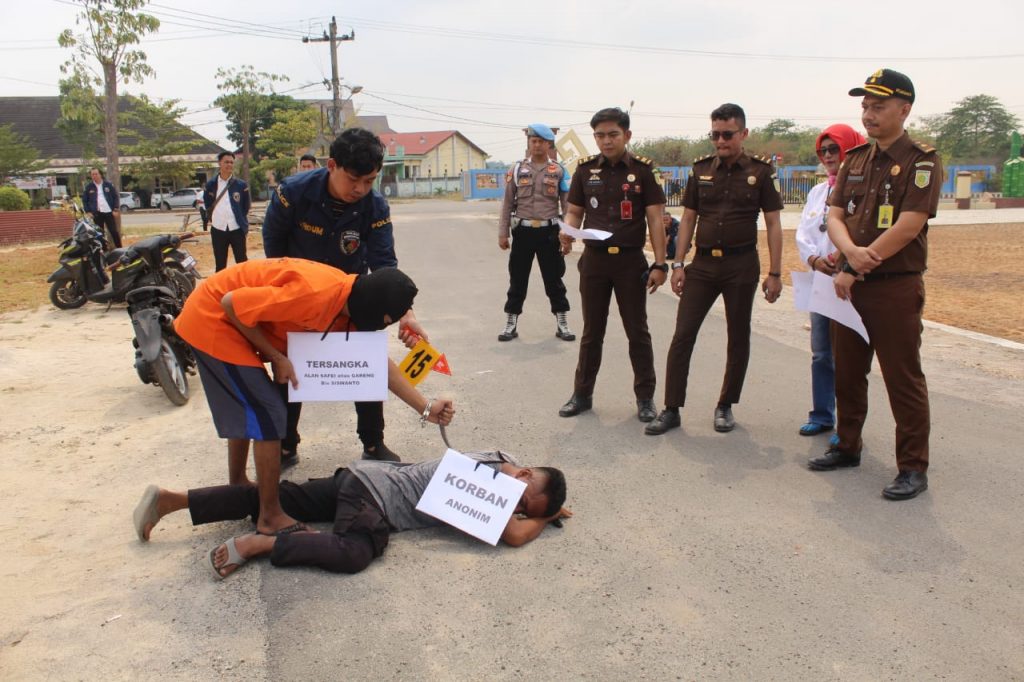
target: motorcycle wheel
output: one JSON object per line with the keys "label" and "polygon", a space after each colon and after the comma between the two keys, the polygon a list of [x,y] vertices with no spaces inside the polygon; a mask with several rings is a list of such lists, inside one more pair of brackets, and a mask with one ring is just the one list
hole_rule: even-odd
{"label": "motorcycle wheel", "polygon": [[188,273],[178,266],[174,264],[165,264],[168,279],[173,286],[178,300],[183,304],[195,287],[195,279]]}
{"label": "motorcycle wheel", "polygon": [[85,294],[75,280],[57,280],[52,285],[49,292],[49,297],[52,303],[58,308],[64,310],[76,309],[81,307],[86,303],[87,299]]}
{"label": "motorcycle wheel", "polygon": [[190,392],[186,375],[173,348],[166,338],[162,337],[159,355],[152,364],[158,382],[169,400],[175,405],[184,405],[189,401]]}

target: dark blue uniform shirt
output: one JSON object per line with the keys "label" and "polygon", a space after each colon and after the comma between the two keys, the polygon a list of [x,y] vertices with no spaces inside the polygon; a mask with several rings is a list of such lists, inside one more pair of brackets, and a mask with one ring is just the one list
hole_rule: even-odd
{"label": "dark blue uniform shirt", "polygon": [[346,206],[340,215],[335,215],[327,187],[328,169],[321,168],[288,177],[277,187],[268,206],[262,230],[266,257],[299,257],[328,264],[350,274],[363,274],[380,268],[397,266],[390,210],[386,200],[378,191],[372,191],[357,202]]}

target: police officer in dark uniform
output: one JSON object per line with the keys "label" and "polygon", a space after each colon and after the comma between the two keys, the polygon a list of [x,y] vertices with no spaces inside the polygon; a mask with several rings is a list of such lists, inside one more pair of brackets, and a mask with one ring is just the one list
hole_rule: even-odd
{"label": "police officer in dark uniform", "polygon": [[867,330],[870,343],[845,326],[832,322],[839,443],[807,463],[813,471],[859,466],[863,444],[861,437],[868,406],[868,379],[873,355],[877,355],[896,425],[895,441],[898,476],[883,491],[883,496],[894,501],[914,498],[928,487],[930,415],[927,387],[920,360],[928,220],[936,214],[943,174],[941,162],[933,147],[911,140],[903,128],[915,98],[914,85],[905,74],[883,68],[869,76],[863,87],[853,88],[848,94],[862,98],[862,121],[872,142],[850,149],[839,171],[831,198],[828,220],[829,237],[842,254],[834,285],[838,297],[851,300]]}
{"label": "police officer in dark uniform", "polygon": [[559,240],[558,218],[565,213],[565,203],[569,185],[567,171],[548,155],[556,138],[550,127],[542,124],[531,124],[527,129],[529,156],[515,164],[509,171],[499,222],[498,248],[509,249],[510,227],[512,239],[508,266],[510,282],[504,311],[507,315],[506,326],[498,337],[498,341],[508,341],[517,337],[517,323],[526,297],[533,260],[537,259],[551,308],[556,320],[556,337],[570,342],[576,338],[569,328],[566,316],[569,304],[562,279],[565,273],[565,262]]}
{"label": "police officer in dark uniform", "polygon": [[[769,161],[745,154],[742,144],[748,135],[743,108],[735,104],[724,104],[711,113],[711,137],[717,153],[695,160],[684,194],[684,209],[672,271],[672,290],[680,296],[675,331],[667,359],[665,408],[645,430],[648,435],[659,435],[681,424],[679,409],[684,405],[691,357],[697,335],[706,315],[720,294],[724,300],[728,334],[726,370],[713,422],[716,431],[729,432],[736,426],[730,406],[739,401],[749,360],[751,313],[761,267],[757,252],[757,216],[764,211],[770,256],[770,271],[761,286],[767,301],[775,303],[781,292],[782,235],[780,213],[783,207],[777,177]],[[683,260],[690,247],[696,226],[696,257],[684,269]]]}
{"label": "police officer in dark uniform", "polygon": [[[362,274],[382,268],[397,267],[390,210],[385,198],[372,187],[383,164],[384,148],[377,136],[365,129],[351,128],[342,132],[331,145],[327,166],[287,178],[279,185],[268,206],[262,229],[266,257],[297,257],[329,264],[349,274]],[[384,419],[382,402],[356,402],[358,435],[364,446],[363,458],[398,461],[399,457],[383,444]],[[297,429],[302,403],[288,403],[288,433],[282,441],[283,465],[294,463],[300,438]],[[426,334],[410,309],[400,323],[400,337],[407,342],[410,331],[426,339]],[[281,385],[282,391],[287,397],[287,385]]]}
{"label": "police officer in dark uniform", "polygon": [[[571,417],[592,408],[592,396],[602,357],[602,349],[611,297],[614,292],[628,342],[639,420],[647,422],[655,418],[656,410],[653,399],[656,382],[651,339],[647,324],[645,289],[652,294],[666,279],[668,267],[665,261],[665,231],[662,225],[665,196],[653,173],[653,161],[634,156],[625,149],[631,137],[629,114],[616,107],[597,111],[590,123],[601,154],[580,160],[573,175],[568,196],[567,223],[572,226],[609,231],[613,234],[606,240],[584,240],[584,251],[579,261],[581,304],[584,324],[572,396],[559,412],[560,416]],[[645,232],[650,234],[655,263],[649,266],[644,254]],[[571,238],[563,234],[561,238],[565,254],[571,249]]]}

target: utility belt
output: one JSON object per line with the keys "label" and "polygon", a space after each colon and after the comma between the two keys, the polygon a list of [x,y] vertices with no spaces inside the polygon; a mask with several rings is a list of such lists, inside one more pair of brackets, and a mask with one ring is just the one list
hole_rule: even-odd
{"label": "utility belt", "polygon": [[602,242],[595,242],[585,241],[584,244],[586,249],[613,255],[618,254],[630,253],[640,251],[642,247],[628,247],[613,245],[607,245]]}
{"label": "utility belt", "polygon": [[721,258],[727,256],[738,255],[755,251],[758,243],[754,242],[746,245],[727,247],[728,246],[706,247],[697,246],[696,251],[697,255],[702,256],[709,256],[715,258]]}
{"label": "utility belt", "polygon": [[899,272],[870,273],[863,275],[863,279],[867,282],[884,280],[903,277],[921,275],[921,272],[913,271],[903,271]]}
{"label": "utility belt", "polygon": [[527,219],[516,218],[516,225],[524,227],[537,228],[557,225],[557,218],[543,220]]}

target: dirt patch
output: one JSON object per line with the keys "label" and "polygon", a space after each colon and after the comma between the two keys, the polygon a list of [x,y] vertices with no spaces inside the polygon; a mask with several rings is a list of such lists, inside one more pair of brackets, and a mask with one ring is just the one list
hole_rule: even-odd
{"label": "dirt patch", "polygon": [[[932,226],[929,230],[928,272],[925,277],[927,295],[924,317],[929,320],[1019,342],[1024,342],[1024,304],[1019,293],[1024,285],[1024,270],[1019,266],[1024,258],[1024,223]],[[785,284],[791,285],[788,273],[793,270],[806,270],[793,243],[793,232],[785,231],[783,271]],[[762,271],[766,273],[769,265],[764,232],[760,234]]]}

